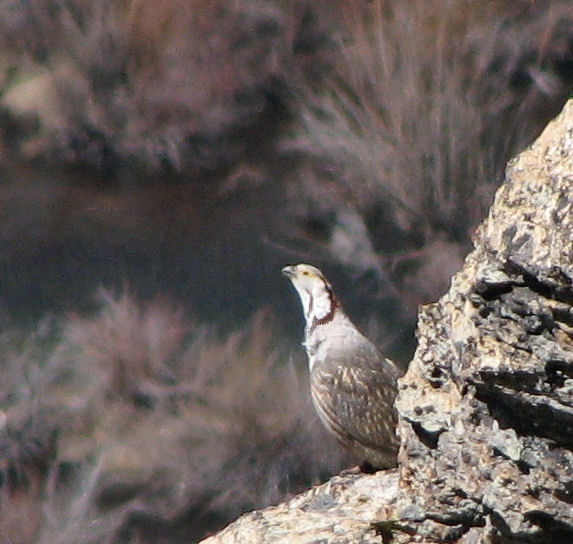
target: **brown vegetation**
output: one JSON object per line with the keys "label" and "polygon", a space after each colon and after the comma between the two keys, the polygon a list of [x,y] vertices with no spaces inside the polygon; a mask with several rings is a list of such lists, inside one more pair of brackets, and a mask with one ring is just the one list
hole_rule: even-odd
{"label": "brown vegetation", "polygon": [[[25,144],[20,150],[35,156],[86,165],[111,175],[127,168],[140,168],[154,172],[175,170],[198,174],[224,171],[265,143],[269,136],[277,131],[282,118],[278,95],[281,88],[307,74],[319,73],[323,64],[320,51],[326,39],[317,28],[315,19],[304,2],[202,1],[167,0],[158,3],[75,0],[42,0],[32,3],[19,3],[17,9],[5,9],[0,25],[2,41],[11,52],[11,68],[16,78],[22,71],[22,61],[47,71],[54,87],[53,101],[38,106],[40,132],[18,134]],[[11,78],[5,87],[9,93]]]}
{"label": "brown vegetation", "polygon": [[287,146],[305,162],[306,174],[293,181],[293,207],[307,223],[307,235],[322,244],[329,257],[359,272],[371,270],[395,290],[401,301],[413,306],[440,296],[469,247],[471,233],[486,211],[508,160],[535,138],[548,120],[558,113],[573,84],[571,24],[573,10],[569,2],[495,2],[479,3],[455,0],[444,0],[431,6],[424,1],[351,3],[341,10],[339,40],[343,41],[337,62],[319,87],[309,85],[296,101],[297,129]]}
{"label": "brown vegetation", "polygon": [[[5,418],[2,437],[2,505],[0,509],[0,535],[14,535],[14,527],[20,527],[23,542],[75,543],[101,541],[122,542],[193,541],[249,509],[274,503],[319,481],[344,466],[345,456],[323,433],[309,404],[306,380],[279,343],[267,313],[259,313],[248,326],[223,338],[188,321],[181,309],[166,301],[139,302],[127,293],[116,296],[103,290],[100,295],[101,310],[92,318],[70,317],[58,325],[47,325],[23,343],[14,335],[3,336],[2,395]],[[39,514],[22,519],[22,511]]]}

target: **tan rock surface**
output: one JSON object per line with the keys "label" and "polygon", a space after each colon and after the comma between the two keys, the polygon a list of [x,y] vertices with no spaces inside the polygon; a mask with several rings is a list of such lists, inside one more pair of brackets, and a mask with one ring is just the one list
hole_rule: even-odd
{"label": "tan rock surface", "polygon": [[285,543],[347,542],[350,534],[354,542],[378,544],[381,540],[371,523],[379,517],[381,509],[395,501],[398,493],[398,475],[396,470],[369,475],[348,475],[334,477],[328,482],[296,497],[287,503],[267,509],[246,514],[236,522],[213,537],[203,541],[210,544],[220,543],[227,544],[242,542],[256,544]]}

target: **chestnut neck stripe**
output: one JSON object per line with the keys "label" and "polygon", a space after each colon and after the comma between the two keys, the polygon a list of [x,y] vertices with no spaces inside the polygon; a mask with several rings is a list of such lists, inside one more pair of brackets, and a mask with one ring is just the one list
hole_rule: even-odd
{"label": "chestnut neck stripe", "polygon": [[[307,332],[307,337],[311,335],[318,326],[327,324],[333,320],[336,309],[341,306],[339,301],[337,297],[330,286],[331,285],[326,284],[326,289],[330,303],[330,306],[329,310],[323,317],[319,318],[315,316],[312,320]],[[309,308],[312,309],[313,305],[313,299],[312,294],[310,300]]]}

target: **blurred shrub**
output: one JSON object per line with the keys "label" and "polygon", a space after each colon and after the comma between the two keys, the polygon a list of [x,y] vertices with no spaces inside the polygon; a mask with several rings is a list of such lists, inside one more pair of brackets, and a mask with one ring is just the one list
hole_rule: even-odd
{"label": "blurred shrub", "polygon": [[295,97],[293,107],[298,119],[290,137],[284,140],[285,151],[299,158],[302,164],[290,186],[292,208],[297,228],[290,231],[300,247],[302,239],[319,248],[324,258],[347,266],[359,274],[372,271],[385,290],[412,308],[441,294],[469,248],[471,231],[484,216],[508,160],[536,137],[551,117],[557,114],[571,90],[573,71],[573,7],[570,2],[474,2],[462,0],[444,0],[430,4],[423,1],[380,1],[336,4],[336,10],[323,8],[336,23],[339,56],[333,69],[323,80],[323,85],[310,85]]}
{"label": "blurred shrub", "polygon": [[[218,528],[246,510],[272,504],[331,475],[349,462],[344,453],[325,436],[308,401],[306,375],[294,368],[267,314],[261,311],[246,327],[223,338],[191,323],[178,308],[163,299],[144,303],[125,293],[118,296],[105,291],[100,292],[101,311],[92,318],[70,317],[59,325],[46,325],[31,336],[3,335],[1,406],[4,416],[0,447],[2,451],[0,534],[27,535],[17,542],[59,543],[106,542],[190,542]],[[23,519],[22,512],[36,513]]]}
{"label": "blurred shrub", "polygon": [[9,73],[18,72],[33,80],[31,87],[46,89],[38,99],[28,96],[29,103],[21,104],[22,82],[13,77],[5,78],[5,115],[27,109],[37,116],[39,134],[11,132],[12,138],[30,139],[19,150],[34,156],[88,165],[109,174],[125,168],[143,168],[151,171],[224,172],[240,158],[264,147],[285,118],[280,96],[283,88],[299,78],[320,74],[328,62],[326,33],[320,30],[309,6],[302,2],[243,0],[234,2],[195,0],[165,0],[158,2],[106,0],[40,0],[33,2],[17,1],[0,5],[0,42],[6,47]]}

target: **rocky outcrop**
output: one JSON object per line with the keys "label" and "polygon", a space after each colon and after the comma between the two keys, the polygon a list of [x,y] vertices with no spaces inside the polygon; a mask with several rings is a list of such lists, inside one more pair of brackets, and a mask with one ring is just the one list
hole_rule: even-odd
{"label": "rocky outcrop", "polygon": [[412,522],[424,518],[421,527],[439,540],[459,535],[460,542],[473,542],[475,532],[503,542],[573,542],[573,351],[572,347],[573,257],[573,163],[572,157],[573,106],[571,102],[560,118],[549,127],[536,143],[509,166],[505,184],[498,192],[489,216],[475,236],[475,251],[469,255],[462,271],[454,277],[449,293],[437,303],[424,308],[420,315],[420,341],[416,356],[403,383],[398,406],[402,415],[401,491],[410,497]]}
{"label": "rocky outcrop", "polygon": [[397,404],[401,417],[398,430],[402,443],[397,470],[368,475],[342,475],[277,507],[248,514],[205,542],[211,544],[237,542],[261,543],[294,542],[373,542],[544,543],[573,542],[573,105],[571,101],[533,146],[510,164],[504,185],[499,189],[488,217],[475,234],[475,250],[467,257],[464,267],[453,279],[449,292],[436,303],[422,307],[419,317],[417,351],[403,380]]}

